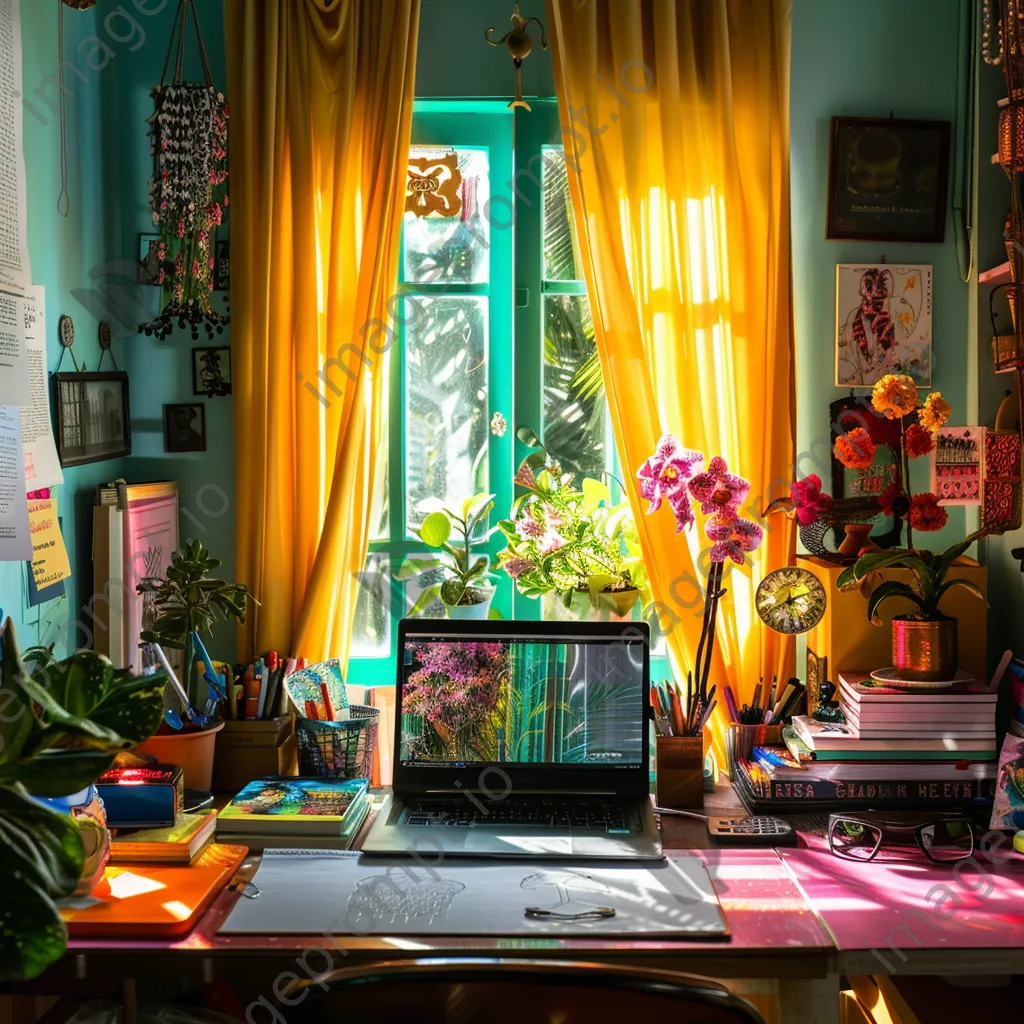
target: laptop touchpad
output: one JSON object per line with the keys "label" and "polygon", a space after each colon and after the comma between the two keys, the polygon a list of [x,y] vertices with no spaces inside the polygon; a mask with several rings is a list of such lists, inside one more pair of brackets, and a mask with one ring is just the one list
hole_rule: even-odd
{"label": "laptop touchpad", "polygon": [[542,855],[569,856],[572,852],[572,840],[570,836],[561,836],[530,834],[515,835],[508,832],[471,829],[468,834],[463,848],[468,851],[478,850],[493,855],[521,856],[525,855],[534,856]]}

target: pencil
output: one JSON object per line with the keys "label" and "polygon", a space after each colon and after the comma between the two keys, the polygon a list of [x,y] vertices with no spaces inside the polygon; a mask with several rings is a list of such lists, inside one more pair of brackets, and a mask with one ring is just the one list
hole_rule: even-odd
{"label": "pencil", "polygon": [[671,719],[671,723],[674,735],[681,736],[685,735],[683,714],[679,694],[676,688],[672,687],[669,691]]}

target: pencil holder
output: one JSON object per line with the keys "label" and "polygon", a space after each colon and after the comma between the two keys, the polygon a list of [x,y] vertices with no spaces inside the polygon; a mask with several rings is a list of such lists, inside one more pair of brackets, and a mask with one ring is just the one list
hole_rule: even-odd
{"label": "pencil holder", "polygon": [[703,736],[657,736],[656,741],[656,793],[658,806],[676,809],[703,810]]}
{"label": "pencil holder", "polygon": [[727,764],[730,780],[735,778],[734,768],[737,760],[751,760],[754,746],[782,745],[782,725],[746,725],[735,723],[729,725],[726,734],[726,748]]}

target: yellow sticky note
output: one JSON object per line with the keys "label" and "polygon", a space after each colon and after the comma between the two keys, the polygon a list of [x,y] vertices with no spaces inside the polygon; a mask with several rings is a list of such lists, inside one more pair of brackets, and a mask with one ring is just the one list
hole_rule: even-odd
{"label": "yellow sticky note", "polygon": [[71,576],[69,559],[58,521],[56,498],[29,499],[29,523],[33,549],[32,570],[36,588],[41,590]]}

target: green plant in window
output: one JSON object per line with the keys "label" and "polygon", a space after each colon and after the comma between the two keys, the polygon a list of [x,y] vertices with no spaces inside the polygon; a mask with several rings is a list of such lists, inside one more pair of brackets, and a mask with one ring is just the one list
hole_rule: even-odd
{"label": "green plant in window", "polygon": [[488,604],[493,596],[489,556],[474,553],[474,548],[482,547],[494,532],[494,527],[477,540],[476,532],[494,507],[494,495],[481,493],[462,501],[461,514],[445,508],[430,512],[416,532],[426,546],[438,551],[434,556],[406,558],[395,577],[404,581],[441,570],[444,577],[441,582],[431,584],[423,589],[408,615],[413,617],[421,613],[440,597],[448,609]]}
{"label": "green plant in window", "polygon": [[500,564],[524,596],[537,597],[553,592],[560,594],[566,607],[571,607],[575,594],[586,593],[595,607],[610,606],[625,615],[648,584],[633,516],[628,501],[613,502],[608,484],[585,477],[578,488],[574,484],[574,474],[563,472],[560,463],[545,450],[534,432],[524,427],[516,434],[523,443],[541,449],[530,454],[520,466],[514,482],[522,491],[514,501],[509,518],[497,524],[506,537],[507,547],[499,556]]}

